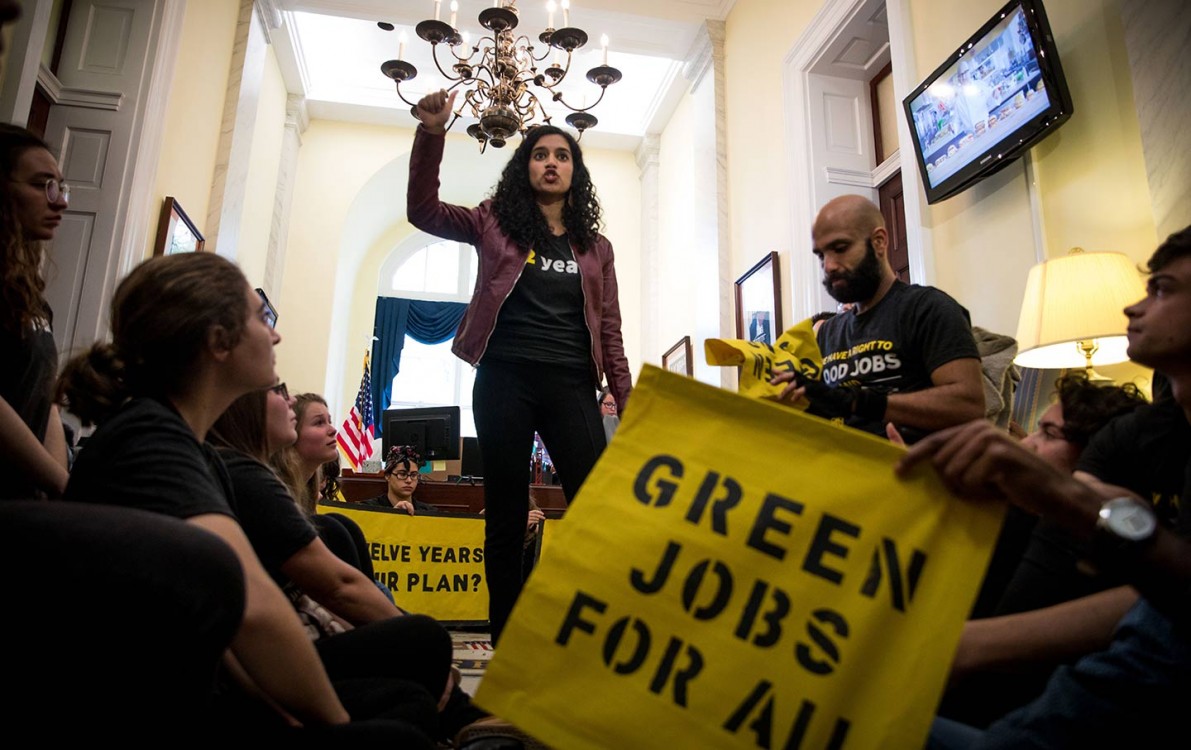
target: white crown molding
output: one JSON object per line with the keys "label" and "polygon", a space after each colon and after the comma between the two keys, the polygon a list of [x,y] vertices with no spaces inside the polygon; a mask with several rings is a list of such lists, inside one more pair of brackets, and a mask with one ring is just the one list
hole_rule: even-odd
{"label": "white crown molding", "polygon": [[261,27],[268,45],[273,43],[272,32],[282,28],[284,22],[282,12],[278,6],[276,0],[254,0],[254,9],[261,23]]}

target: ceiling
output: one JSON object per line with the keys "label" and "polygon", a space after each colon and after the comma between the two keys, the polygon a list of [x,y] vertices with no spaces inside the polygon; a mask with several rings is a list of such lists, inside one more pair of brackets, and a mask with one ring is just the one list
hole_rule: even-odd
{"label": "ceiling", "polygon": [[[449,84],[436,68],[430,45],[417,37],[414,28],[418,22],[434,16],[434,0],[275,0],[284,24],[270,35],[289,93],[304,95],[311,118],[411,126],[415,125],[407,104],[398,97],[392,81],[381,74],[380,63],[397,57],[400,34],[407,36],[403,58],[418,69],[417,77],[402,85],[402,93],[410,102]],[[560,87],[565,101],[582,105],[596,101],[600,89],[585,79],[586,70],[602,63],[599,37],[609,36],[608,64],[621,69],[624,79],[608,88],[604,100],[592,110],[600,123],[585,135],[584,142],[602,148],[633,149],[645,133],[661,131],[687,84],[681,74],[682,62],[690,52],[705,19],[724,20],[736,0],[571,0],[570,25],[587,31],[589,43],[574,54],[570,73]],[[521,21],[517,31],[535,38],[547,24],[546,0],[517,0]],[[481,10],[493,6],[492,0],[460,0],[456,26],[476,43],[484,31],[476,18]],[[559,124],[568,111],[551,101],[546,108]],[[449,20],[449,0],[442,0],[440,19]],[[387,32],[376,26],[382,20],[393,24],[397,29]],[[561,11],[556,11],[555,27],[561,27]],[[470,123],[462,120],[454,128],[463,129]],[[439,61],[449,56],[440,48]]]}

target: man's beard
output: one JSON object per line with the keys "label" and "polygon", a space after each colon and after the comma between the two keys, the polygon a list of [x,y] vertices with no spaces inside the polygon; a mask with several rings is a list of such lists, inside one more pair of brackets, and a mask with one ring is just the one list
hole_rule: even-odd
{"label": "man's beard", "polygon": [[866,242],[867,253],[859,265],[851,271],[842,270],[834,272],[824,277],[823,284],[830,295],[840,303],[854,303],[869,300],[876,294],[882,279],[882,268],[870,238]]}

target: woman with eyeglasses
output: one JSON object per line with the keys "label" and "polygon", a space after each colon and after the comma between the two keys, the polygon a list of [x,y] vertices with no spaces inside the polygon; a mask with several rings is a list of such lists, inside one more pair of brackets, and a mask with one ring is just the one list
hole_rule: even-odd
{"label": "woman with eyeglasses", "polygon": [[419,468],[422,462],[420,454],[411,446],[392,446],[387,456],[384,470],[387,486],[386,493],[361,501],[361,505],[386,508],[390,507],[415,516],[417,511],[436,511],[434,506],[415,499],[414,495],[420,480]]}
{"label": "woman with eyeglasses", "polygon": [[[363,724],[352,719],[334,689],[319,657],[288,599],[262,566],[231,507],[234,497],[223,461],[206,440],[218,417],[237,399],[276,383],[274,346],[281,340],[267,319],[266,305],[233,263],[213,253],[186,253],[152,258],[136,267],[117,287],[111,304],[111,341],[98,343],[68,363],[59,380],[59,394],[83,423],[99,425],[77,457],[64,496],[66,500],[134,508],[176,518],[221,540],[236,556],[244,581],[243,615],[227,649],[219,689],[210,684],[204,707],[211,713],[201,725],[175,727],[184,732],[210,732],[254,740],[303,730],[295,739],[370,737],[427,748],[433,746],[423,733],[406,723]],[[130,628],[153,629],[153,618],[138,618],[127,623]],[[89,613],[99,617],[120,617],[120,612]],[[171,578],[163,574],[161,586],[168,591]],[[160,657],[168,665],[168,651]]]}
{"label": "woman with eyeglasses", "polygon": [[455,95],[440,91],[421,98],[414,113],[420,121],[411,150],[406,214],[414,227],[443,238],[473,244],[479,257],[479,275],[473,297],[454,337],[453,352],[477,368],[473,396],[475,423],[485,474],[485,566],[489,588],[489,613],[493,642],[497,641],[522,587],[522,540],[529,512],[529,473],[526,460],[536,430],[548,444],[568,502],[575,496],[607,442],[598,409],[590,397],[605,377],[623,410],[631,389],[630,369],[624,352],[614,255],[611,243],[600,232],[601,207],[577,140],[565,130],[547,125],[529,128],[504,169],[491,198],[473,209],[441,202],[438,194],[440,165]]}
{"label": "woman with eyeglasses", "polygon": [[0,250],[3,254],[0,315],[0,463],[7,479],[0,488],[0,498],[60,497],[67,483],[67,445],[57,407],[53,403],[52,394],[58,361],[52,330],[52,312],[44,296],[45,284],[40,271],[47,243],[53,239],[67,205],[69,189],[46,142],[21,127],[5,124],[0,125],[0,174],[4,175],[0,208]]}

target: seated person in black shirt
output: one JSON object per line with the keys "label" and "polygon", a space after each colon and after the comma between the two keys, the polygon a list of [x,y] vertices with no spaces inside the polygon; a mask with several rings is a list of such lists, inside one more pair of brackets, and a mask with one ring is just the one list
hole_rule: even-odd
{"label": "seated person in black shirt", "polygon": [[[304,614],[328,673],[348,708],[375,705],[379,699],[368,684],[343,687],[345,679],[386,679],[384,696],[395,704],[392,709],[441,741],[449,740],[467,724],[486,715],[472,707],[451,673],[451,636],[432,618],[414,615],[404,616],[365,575],[330,552],[266,459],[296,440],[295,417],[284,383],[240,397],[217,419],[210,436],[226,466],[236,494],[233,509],[266,570]],[[438,713],[425,715],[425,706],[437,704]],[[327,614],[337,619],[334,627],[326,621]]]}
{"label": "seated person in black shirt", "polygon": [[387,493],[361,501],[360,505],[378,507],[394,508],[415,516],[417,511],[436,511],[435,506],[419,501],[413,497],[420,480],[419,468],[422,462],[421,457],[412,446],[392,446],[386,458],[384,473],[387,484]]}
{"label": "seated person in black shirt", "polygon": [[[1051,569],[1050,537],[1058,531],[1053,523],[1038,524],[1037,516],[1010,505],[972,615],[963,632],[952,669],[952,682],[938,713],[978,727],[1037,696],[1055,665],[1088,651],[1086,637],[1052,622],[1031,628],[1031,619],[991,616],[1009,613],[1004,609],[1006,598],[1030,596],[1043,602],[1037,608],[1080,597],[1092,590],[1092,578],[1075,570],[1077,553],[1070,553],[1069,571]],[[1081,371],[1061,377],[1056,383],[1057,399],[1043,414],[1036,429],[1021,442],[1057,470],[1070,475],[1088,444],[1105,426],[1145,405],[1144,398],[1132,384],[1120,386],[1089,381]],[[1035,642],[1040,635],[1047,639],[1045,649]],[[1110,630],[1105,630],[1099,642],[1107,642]],[[1062,640],[1070,640],[1070,645],[1059,647]],[[1118,620],[1127,606],[1117,613]]]}
{"label": "seated person in black shirt", "polygon": [[[112,302],[111,343],[99,343],[67,364],[58,384],[72,411],[86,424],[100,424],[77,459],[64,494],[67,500],[133,507],[178,518],[220,538],[235,554],[245,580],[245,611],[225,659],[228,690],[219,694],[222,712],[210,718],[243,740],[247,718],[257,733],[285,734],[300,726],[306,741],[329,730],[329,738],[375,729],[374,739],[409,743],[412,747],[432,747],[427,737],[405,721],[366,726],[354,721],[337,695],[310,640],[287,598],[262,566],[229,504],[233,494],[221,459],[204,441],[218,416],[237,398],[275,383],[273,347],[280,341],[260,297],[235,265],[215,253],[186,253],[152,258],[135,268],[117,287]],[[135,625],[152,628],[150,620]]]}

